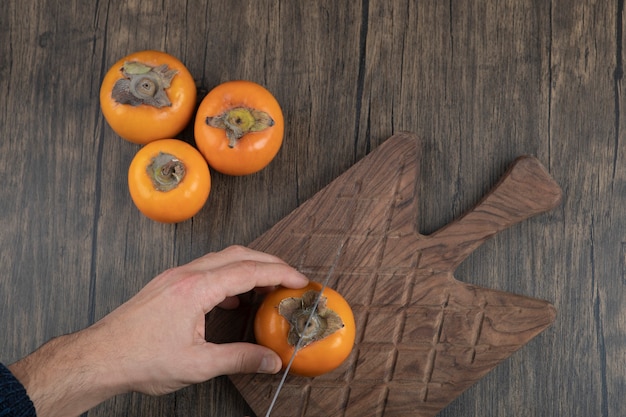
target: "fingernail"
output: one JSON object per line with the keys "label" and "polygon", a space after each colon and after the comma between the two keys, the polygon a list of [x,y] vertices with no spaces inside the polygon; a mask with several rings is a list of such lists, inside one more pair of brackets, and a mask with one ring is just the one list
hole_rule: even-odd
{"label": "fingernail", "polygon": [[262,359],[260,366],[258,370],[259,373],[274,374],[279,370],[281,365],[280,360],[277,359],[275,355],[265,355]]}

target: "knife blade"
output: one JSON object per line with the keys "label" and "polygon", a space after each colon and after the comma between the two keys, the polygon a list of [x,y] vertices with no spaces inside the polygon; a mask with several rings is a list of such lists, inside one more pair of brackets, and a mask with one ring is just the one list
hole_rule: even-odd
{"label": "knife blade", "polygon": [[[323,294],[337,266],[346,241],[346,240],[342,241],[337,250],[333,263],[332,263],[329,271],[325,277],[320,290],[316,298],[310,313],[305,324],[304,328],[308,327],[316,311]],[[277,387],[269,407],[264,417],[269,417],[274,407],[280,393],[285,383],[288,374],[299,350],[302,346],[303,339],[303,335],[300,335],[289,361],[283,373],[280,381]]]}

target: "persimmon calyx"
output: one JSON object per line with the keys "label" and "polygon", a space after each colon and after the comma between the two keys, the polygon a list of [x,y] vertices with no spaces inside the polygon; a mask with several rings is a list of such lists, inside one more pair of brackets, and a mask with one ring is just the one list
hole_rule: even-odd
{"label": "persimmon calyx", "polygon": [[142,104],[152,106],[157,108],[168,107],[172,105],[165,90],[170,87],[173,77],[179,72],[175,69],[168,69],[167,64],[154,67],[135,61],[129,61],[124,63],[121,69],[124,78],[119,79],[114,85],[111,95],[114,100],[120,104],[127,104],[133,106],[138,106]]}
{"label": "persimmon calyx", "polygon": [[291,297],[283,299],[279,304],[278,308],[279,312],[290,324],[290,329],[288,333],[288,343],[293,346],[297,344],[299,339],[302,339],[300,347],[304,347],[312,343],[323,339],[344,327],[344,323],[339,315],[327,307],[327,298],[322,295],[314,313],[311,315],[319,292],[312,290],[303,294],[301,298]]}
{"label": "persimmon calyx", "polygon": [[183,181],[186,171],[184,163],[178,159],[173,155],[161,152],[151,160],[146,169],[148,175],[152,182],[154,187],[157,191],[166,192],[173,190]]}
{"label": "persimmon calyx", "polygon": [[218,116],[206,117],[205,122],[208,125],[217,128],[224,129],[229,142],[229,147],[234,148],[238,140],[248,133],[253,132],[260,132],[274,125],[274,121],[269,114],[263,111],[244,107],[237,107],[227,110]]}

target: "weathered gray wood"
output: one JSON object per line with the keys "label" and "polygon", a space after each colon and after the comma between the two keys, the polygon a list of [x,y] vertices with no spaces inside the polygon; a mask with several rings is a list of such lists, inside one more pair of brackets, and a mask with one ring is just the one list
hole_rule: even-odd
{"label": "weathered gray wood", "polygon": [[[0,13],[0,195],[0,360],[10,363],[54,335],[82,328],[123,302],[159,271],[230,244],[249,243],[397,131],[415,131],[424,141],[420,194],[430,195],[420,203],[420,230],[430,234],[468,209],[492,186],[518,154],[536,154],[564,189],[564,203],[558,210],[510,228],[477,250],[459,268],[454,276],[477,285],[551,300],[559,312],[555,325],[512,356],[440,413],[444,417],[472,415],[493,416],[622,415],[621,393],[625,391],[626,318],[626,188],[623,73],[623,0],[590,1],[497,0],[457,2],[394,0],[283,2],[272,0],[187,2],[7,0]],[[214,187],[207,206],[191,221],[169,227],[153,223],[139,215],[126,193],[126,169],[137,147],[116,137],[103,120],[98,107],[98,87],[108,66],[127,53],[146,48],[165,49],[187,64],[202,94],[221,81],[243,77],[266,85],[282,103],[287,124],[286,143],[271,167],[247,179],[213,175]],[[90,415],[194,415],[243,416],[249,411],[225,377],[160,399],[131,395],[108,401]],[[516,276],[554,277],[540,281],[515,281]],[[193,141],[189,128],[180,137]]]}

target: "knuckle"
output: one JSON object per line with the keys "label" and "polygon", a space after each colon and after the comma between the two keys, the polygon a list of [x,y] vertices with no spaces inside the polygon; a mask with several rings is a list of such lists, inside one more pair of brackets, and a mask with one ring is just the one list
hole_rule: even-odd
{"label": "knuckle", "polygon": [[246,373],[255,372],[256,370],[253,358],[245,351],[240,351],[237,355],[235,365],[236,369],[235,370],[236,373]]}
{"label": "knuckle", "polygon": [[258,269],[259,265],[257,261],[245,259],[238,262],[240,267],[246,275],[255,275]]}
{"label": "knuckle", "polygon": [[177,277],[178,278],[171,283],[171,289],[174,294],[179,295],[185,296],[189,296],[195,293],[197,289],[199,279],[201,278],[199,273],[188,273]]}
{"label": "knuckle", "polygon": [[234,255],[243,255],[243,254],[248,252],[247,248],[241,245],[234,245],[230,246],[223,251],[225,251]]}

